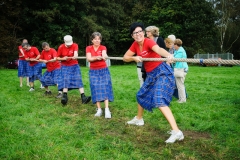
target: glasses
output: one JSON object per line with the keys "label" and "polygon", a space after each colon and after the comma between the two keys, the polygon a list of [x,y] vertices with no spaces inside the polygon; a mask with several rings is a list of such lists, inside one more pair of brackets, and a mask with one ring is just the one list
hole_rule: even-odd
{"label": "glasses", "polygon": [[143,32],[143,30],[141,30],[137,32],[133,32],[133,35],[135,35],[139,34]]}

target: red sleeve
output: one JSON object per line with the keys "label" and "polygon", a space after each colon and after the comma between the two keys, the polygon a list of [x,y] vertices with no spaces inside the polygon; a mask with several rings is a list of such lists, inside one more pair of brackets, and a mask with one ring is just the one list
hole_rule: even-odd
{"label": "red sleeve", "polygon": [[78,45],[75,43],[73,43],[74,47],[73,45],[74,48],[73,49],[74,51],[78,51]]}
{"label": "red sleeve", "polygon": [[91,53],[91,46],[87,46],[86,49],[86,54],[89,53]]}
{"label": "red sleeve", "polygon": [[129,49],[130,50],[135,53],[136,53],[136,43],[135,40]]}
{"label": "red sleeve", "polygon": [[51,48],[52,52],[52,54],[53,58],[57,57],[57,51],[55,49]]}
{"label": "red sleeve", "polygon": [[35,46],[34,48],[34,52],[37,56],[41,53],[39,51]]}
{"label": "red sleeve", "polygon": [[101,45],[101,50],[106,50],[107,52],[107,50],[106,46]]}
{"label": "red sleeve", "polygon": [[145,44],[150,48],[148,49],[152,50],[152,48],[154,45],[158,45],[157,44],[154,40],[148,39],[143,43],[147,43]]}
{"label": "red sleeve", "polygon": [[28,53],[24,50],[23,49],[24,55],[25,58],[29,58]]}
{"label": "red sleeve", "polygon": [[44,53],[44,49],[41,53],[39,60],[40,59],[44,59],[43,55]]}
{"label": "red sleeve", "polygon": [[62,46],[61,44],[58,48],[57,53],[57,57],[61,57],[62,47]]}

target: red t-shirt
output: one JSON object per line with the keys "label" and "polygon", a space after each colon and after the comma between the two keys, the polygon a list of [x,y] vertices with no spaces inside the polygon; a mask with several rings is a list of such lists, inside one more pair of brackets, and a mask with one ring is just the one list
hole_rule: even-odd
{"label": "red t-shirt", "polygon": [[[40,54],[38,49],[35,47],[31,47],[31,49],[27,51],[28,50],[24,50],[25,58],[31,58],[29,59],[34,58],[35,58]],[[29,62],[30,66],[33,66],[39,62],[35,61],[29,61],[30,63]]]}
{"label": "red t-shirt", "polygon": [[[95,51],[93,46],[87,46],[86,49],[86,54],[89,53],[91,53],[91,56],[102,56],[102,51],[105,50],[107,51],[106,47],[102,45],[100,45],[96,51]],[[105,68],[107,67],[105,60],[100,60],[98,61],[90,62],[90,69],[94,69],[93,70]]]}
{"label": "red t-shirt", "polygon": [[[58,57],[62,58],[63,57],[67,56],[68,57],[73,57],[74,55],[74,51],[78,51],[78,45],[75,43],[73,43],[69,48],[64,45],[66,44],[61,44],[58,49],[57,56]],[[67,66],[71,66],[79,63],[78,62],[76,59],[69,59],[65,61],[62,61],[61,63],[62,65]]]}
{"label": "red t-shirt", "polygon": [[[19,47],[18,45],[19,57],[19,61],[20,60],[25,60],[25,57],[23,55],[20,50],[22,50],[24,53],[24,50],[21,45]],[[24,57],[20,57],[20,56],[22,56]]]}
{"label": "red t-shirt", "polygon": [[[53,58],[57,57],[57,53],[55,49],[51,48],[49,49],[51,50],[47,51],[43,50],[39,59],[48,60],[55,59]],[[56,62],[50,62],[46,63],[47,71],[51,72],[52,71],[56,69],[58,69],[62,66],[61,65],[59,61],[54,61]]]}
{"label": "red t-shirt", "polygon": [[[135,40],[133,43],[130,48],[130,50],[143,58],[161,58],[161,56],[156,53],[152,50],[152,47],[155,45],[157,45],[153,40],[146,38],[144,40],[142,51],[141,53],[140,48],[137,42]],[[156,68],[156,67],[162,63],[161,61],[143,61],[143,62],[146,72],[150,72]]]}

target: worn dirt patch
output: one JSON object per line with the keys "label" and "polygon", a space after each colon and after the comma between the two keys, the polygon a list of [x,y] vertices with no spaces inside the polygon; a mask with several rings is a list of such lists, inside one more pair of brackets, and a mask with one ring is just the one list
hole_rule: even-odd
{"label": "worn dirt patch", "polygon": [[190,131],[183,131],[185,137],[189,137],[188,138],[193,140],[202,139],[211,139],[211,136],[207,133],[202,132]]}

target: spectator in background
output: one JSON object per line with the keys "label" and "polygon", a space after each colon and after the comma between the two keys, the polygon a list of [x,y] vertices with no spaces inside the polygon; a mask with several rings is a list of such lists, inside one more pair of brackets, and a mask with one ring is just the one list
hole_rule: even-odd
{"label": "spectator in background", "polygon": [[[26,77],[27,85],[28,87],[29,85],[29,64],[28,64],[29,62],[25,60],[24,50],[23,49],[21,44],[20,46],[18,46],[19,55],[18,66],[18,75],[20,82],[20,87],[24,86],[23,85],[23,77]],[[23,39],[22,44],[24,43],[28,43],[27,39]]]}
{"label": "spectator in background", "polygon": [[175,49],[174,46],[174,42],[176,39],[175,35],[171,34],[173,35],[168,35],[168,37],[172,42],[170,46],[168,47],[169,49],[170,54],[174,54]]}
{"label": "spectator in background", "polygon": [[[58,60],[57,62],[57,53],[55,49],[54,48],[50,48],[49,44],[47,42],[43,42],[42,45],[43,50],[39,59],[39,62],[45,63],[47,68],[46,72],[45,72],[40,80],[42,84],[45,88],[46,89],[45,94],[46,95],[50,95],[52,94],[48,86],[53,86],[58,85],[61,80],[62,82],[61,68],[61,64]],[[62,91],[59,91],[59,92],[56,98],[61,98],[62,96]]]}
{"label": "spectator in background", "polygon": [[[187,62],[176,62],[174,65],[174,74],[178,91],[178,94],[179,98],[178,103],[185,103],[186,101],[186,92],[184,82],[188,71],[188,67]],[[186,52],[182,46],[182,41],[180,39],[176,39],[174,42],[174,50],[175,48],[174,54],[174,58],[187,58],[187,56]]]}
{"label": "spectator in background", "polygon": [[114,98],[113,95],[112,85],[111,78],[109,70],[105,61],[108,56],[107,53],[107,48],[101,44],[102,39],[102,35],[98,32],[94,32],[91,36],[91,41],[93,45],[87,46],[86,49],[86,55],[87,59],[90,63],[89,77],[90,81],[91,92],[92,98],[92,102],[97,105],[97,114],[96,112],[95,116],[99,117],[102,115],[101,102],[104,102],[105,106],[105,118],[111,118],[111,113],[109,109],[109,102],[112,102]]}
{"label": "spectator in background", "polygon": [[[169,58],[167,63],[159,61],[145,61],[143,62],[146,68],[147,76],[146,80],[136,95],[138,104],[138,111],[137,115],[131,120],[126,123],[128,124],[142,126],[140,125],[144,125],[143,115],[144,109],[151,111],[155,108],[158,108],[166,118],[172,129],[170,133],[172,135],[164,142],[169,143],[173,143],[177,140],[183,140],[184,138],[182,131],[180,131],[177,125],[174,117],[169,107],[169,105],[172,99],[172,95],[175,83],[172,69],[169,64],[173,56],[173,55],[169,54],[165,49],[159,47],[154,41],[144,37],[145,32],[144,31],[144,27],[142,23],[135,22],[130,27],[130,33],[134,41],[131,46],[125,54],[123,58],[124,62],[129,62],[133,61],[137,62],[141,62],[141,58],[161,58],[161,56]],[[137,56],[133,55],[137,54]]]}
{"label": "spectator in background", "polygon": [[174,53],[174,49],[175,51],[174,46],[174,41],[170,38],[165,38],[164,40],[166,47],[169,52],[169,53],[173,55]]}
{"label": "spectator in background", "polygon": [[57,60],[60,60],[61,62],[62,79],[64,79],[59,83],[58,88],[58,90],[63,90],[63,95],[61,101],[62,104],[65,105],[67,104],[68,98],[67,94],[68,90],[73,89],[78,89],[80,93],[82,102],[84,104],[88,103],[91,99],[91,97],[89,96],[85,96],[84,91],[81,72],[80,67],[76,58],[78,57],[78,45],[75,43],[73,43],[72,36],[68,35],[65,36],[64,37],[64,41],[65,43],[60,45],[58,49]]}
{"label": "spectator in background", "polygon": [[40,80],[40,79],[42,76],[42,67],[40,63],[38,63],[38,60],[40,56],[39,50],[35,47],[31,46],[27,43],[23,43],[22,46],[24,50],[24,53],[26,61],[29,61],[30,68],[29,81],[30,87],[31,87],[29,91],[34,91],[34,81],[36,80]]}
{"label": "spectator in background", "polygon": [[[158,45],[160,47],[164,49],[166,49],[166,47],[163,39],[160,35],[159,37],[160,32],[159,34],[159,28],[155,26],[148,26],[148,28],[147,26],[145,30],[146,32],[146,37],[147,37],[155,41]],[[147,74],[146,73],[145,68],[142,62],[139,62],[137,63],[138,77],[140,81],[140,87],[141,87],[146,78]]]}
{"label": "spectator in background", "polygon": [[146,32],[146,37],[147,37],[155,41],[158,45],[160,47],[164,49],[166,49],[166,46],[162,37],[158,35],[160,34],[159,29],[159,28],[155,26],[148,26],[148,28],[147,26],[145,30]]}

